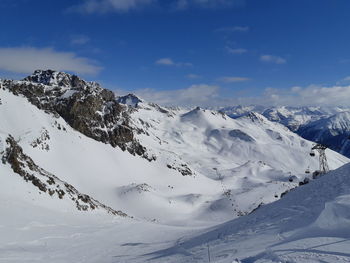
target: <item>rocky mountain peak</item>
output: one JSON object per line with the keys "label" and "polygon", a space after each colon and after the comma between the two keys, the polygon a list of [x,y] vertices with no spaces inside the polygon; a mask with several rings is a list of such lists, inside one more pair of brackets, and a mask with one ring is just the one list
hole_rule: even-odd
{"label": "rocky mountain peak", "polygon": [[246,117],[245,115],[244,118],[248,118],[253,122],[259,122],[264,123],[266,120],[266,118],[262,115],[259,113],[252,111],[248,113]]}
{"label": "rocky mountain peak", "polygon": [[119,147],[123,150],[127,150],[132,154],[136,154],[144,157],[148,159],[145,148],[134,138],[134,132],[132,128],[129,124],[130,117],[125,106],[120,104],[117,100],[113,91],[100,87],[97,83],[85,81],[77,76],[66,73],[49,70],[36,70],[32,75],[27,77],[21,81],[4,81],[1,86],[16,95],[20,94],[24,96],[33,104],[39,108],[56,114],[61,117],[73,128],[85,135],[98,141],[110,144],[114,147]]}
{"label": "rocky mountain peak", "polygon": [[52,70],[48,69],[50,70],[35,70],[33,74],[23,79],[23,81],[28,81],[34,83],[38,83],[50,86],[55,86],[75,88],[82,88],[87,86],[92,87],[100,87],[99,83],[93,82],[88,82],[82,79],[75,75],[63,72],[56,71]]}
{"label": "rocky mountain peak", "polygon": [[127,105],[133,107],[137,107],[139,103],[141,103],[143,102],[140,98],[135,95],[131,93],[130,94],[126,94],[128,95],[118,97],[117,100],[119,103]]}

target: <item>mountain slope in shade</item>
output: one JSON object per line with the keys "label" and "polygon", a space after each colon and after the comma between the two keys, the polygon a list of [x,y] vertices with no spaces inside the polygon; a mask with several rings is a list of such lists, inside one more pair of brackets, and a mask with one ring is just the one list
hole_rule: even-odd
{"label": "mountain slope in shade", "polygon": [[310,140],[322,143],[328,145],[332,149],[341,153],[346,156],[350,156],[350,112],[341,112],[326,118],[321,119],[310,123],[301,127],[297,132],[299,134],[303,137]]}

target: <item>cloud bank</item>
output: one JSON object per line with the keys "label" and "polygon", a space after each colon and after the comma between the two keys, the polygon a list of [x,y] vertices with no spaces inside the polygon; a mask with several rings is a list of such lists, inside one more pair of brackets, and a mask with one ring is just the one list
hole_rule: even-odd
{"label": "cloud bank", "polygon": [[23,73],[27,74],[32,72],[37,69],[48,69],[73,72],[79,74],[88,74],[93,75],[98,73],[101,69],[101,67],[97,66],[95,61],[82,57],[77,56],[74,52],[65,52],[57,51],[51,48],[20,47],[15,47],[13,48],[0,48],[0,70],[15,73]]}
{"label": "cloud bank", "polygon": [[[219,87],[218,86],[203,84],[199,84],[197,85],[193,85],[189,87],[184,89],[170,90],[166,90],[160,91],[153,89],[141,89],[131,92],[150,102],[154,102],[161,105],[170,106],[188,106],[207,105],[209,100],[217,98],[218,96]],[[128,93],[124,91],[119,91],[118,94],[121,95]]]}
{"label": "cloud bank", "polygon": [[[254,105],[277,106],[350,106],[350,86],[332,86],[328,87],[313,85],[306,87],[294,87],[287,89],[278,89],[266,88],[261,95],[241,96],[236,95],[228,96],[219,86],[203,84],[197,84],[184,89],[158,91],[154,89],[143,89],[132,91],[132,92],[148,101],[157,103],[166,106],[186,106],[191,107],[195,106],[210,107],[221,107],[237,105]],[[120,90],[119,95],[128,93]]]}

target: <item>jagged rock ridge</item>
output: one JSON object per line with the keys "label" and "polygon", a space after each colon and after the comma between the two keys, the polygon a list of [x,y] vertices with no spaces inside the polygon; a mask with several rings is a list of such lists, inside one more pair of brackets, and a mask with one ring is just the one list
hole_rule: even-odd
{"label": "jagged rock ridge", "polygon": [[1,87],[10,91],[16,95],[20,94],[26,97],[29,101],[40,109],[56,113],[75,129],[89,137],[102,142],[110,144],[114,147],[119,147],[123,150],[127,150],[132,154],[136,154],[151,160],[147,155],[146,150],[134,137],[133,131],[129,124],[129,116],[126,110],[126,107],[117,102],[116,98],[113,92],[109,90],[101,88],[100,85],[94,82],[87,82],[74,75],[50,70],[43,71],[38,69],[34,74],[25,78],[21,81],[3,80],[1,83]]}

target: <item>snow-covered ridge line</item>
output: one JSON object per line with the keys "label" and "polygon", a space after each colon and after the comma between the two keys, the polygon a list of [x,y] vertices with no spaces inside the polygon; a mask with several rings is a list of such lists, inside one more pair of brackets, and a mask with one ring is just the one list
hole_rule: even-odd
{"label": "snow-covered ridge line", "polygon": [[40,191],[60,199],[70,199],[78,210],[83,211],[89,211],[97,209],[101,209],[112,215],[117,215],[123,217],[129,216],[121,211],[115,210],[101,203],[88,195],[80,193],[78,190],[68,183],[61,180],[54,175],[39,167],[30,157],[23,153],[23,150],[10,134],[5,140],[1,139],[0,142],[1,146],[0,151],[1,160],[3,165],[10,165],[13,172],[22,177],[26,182],[30,182]]}

